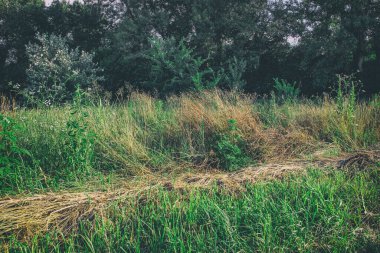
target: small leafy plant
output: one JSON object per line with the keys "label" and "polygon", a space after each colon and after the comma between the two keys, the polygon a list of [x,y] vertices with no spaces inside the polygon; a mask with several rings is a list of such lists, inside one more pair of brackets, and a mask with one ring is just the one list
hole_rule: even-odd
{"label": "small leafy plant", "polygon": [[93,162],[94,154],[94,148],[95,136],[94,132],[89,129],[88,123],[87,119],[89,115],[86,111],[83,110],[84,94],[78,85],[76,90],[73,103],[71,109],[71,114],[66,126],[68,139],[66,145],[68,152],[68,158],[70,171],[72,175],[81,174],[89,174],[91,171]]}
{"label": "small leafy plant", "polygon": [[337,95],[336,101],[338,113],[343,116],[347,116],[348,118],[352,120],[355,116],[355,112],[356,108],[358,91],[361,84],[357,81],[351,76],[345,76],[339,75],[338,78],[338,86],[336,91]]}
{"label": "small leafy plant", "polygon": [[229,127],[227,133],[219,135],[214,148],[218,161],[220,167],[228,171],[234,171],[242,167],[247,165],[250,161],[250,159],[246,153],[246,144],[243,139],[237,126],[237,121],[233,119],[228,120]]}

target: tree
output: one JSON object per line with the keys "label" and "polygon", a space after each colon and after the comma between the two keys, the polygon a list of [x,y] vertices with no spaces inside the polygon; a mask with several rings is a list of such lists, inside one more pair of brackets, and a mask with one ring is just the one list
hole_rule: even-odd
{"label": "tree", "polygon": [[44,35],[37,35],[37,39],[38,43],[34,44],[28,44],[26,51],[30,64],[26,72],[27,76],[28,87],[23,92],[29,103],[36,105],[44,104],[49,106],[59,104],[71,100],[77,85],[85,89],[90,87],[98,82],[104,80],[100,74],[101,70],[93,61],[94,55],[80,50],[77,48],[72,50],[68,46],[67,39],[60,36],[42,34]]}
{"label": "tree", "polygon": [[43,32],[47,30],[47,17],[44,11],[44,0],[0,0],[0,92],[9,92],[8,82],[21,83],[25,80],[26,75],[25,71],[28,63],[25,52],[25,45],[34,40],[36,31],[40,31]]}
{"label": "tree", "polygon": [[304,56],[301,66],[304,71],[304,79],[312,83],[315,87],[326,88],[339,73],[358,73],[359,78],[366,71],[364,67],[370,58],[375,46],[376,27],[379,21],[378,11],[380,7],[377,0],[336,0],[332,1],[322,0],[305,0],[300,3],[298,12],[303,14],[302,19],[305,25],[304,31],[299,35],[302,39],[299,49]]}
{"label": "tree", "polygon": [[[236,58],[244,61],[245,72],[240,75],[248,81],[247,90],[254,90],[257,85],[257,76],[263,76],[262,72],[268,69],[260,69],[260,64],[267,59],[271,61],[276,61],[274,52],[283,50],[288,47],[286,40],[289,29],[287,24],[281,20],[289,14],[286,9],[287,3],[280,1],[275,4],[267,0],[240,0],[236,1],[216,0],[188,0],[182,1],[176,0],[170,1],[160,0],[154,1],[124,0],[125,8],[125,16],[115,31],[109,36],[108,43],[104,45],[102,52],[104,57],[102,63],[114,85],[111,89],[116,89],[118,85],[128,82],[140,87],[144,80],[140,80],[149,69],[149,63],[143,56],[151,47],[149,40],[153,35],[165,39],[173,39],[178,43],[182,40],[202,58],[209,59],[208,63],[210,67],[217,71],[228,69],[232,59]],[[272,82],[273,72],[269,71],[266,81]]]}

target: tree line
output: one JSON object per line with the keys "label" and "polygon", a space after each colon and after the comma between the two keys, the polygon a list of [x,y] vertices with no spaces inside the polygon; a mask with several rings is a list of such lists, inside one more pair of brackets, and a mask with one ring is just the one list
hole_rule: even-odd
{"label": "tree line", "polygon": [[192,89],[203,89],[216,86],[231,89],[238,88],[250,92],[266,93],[273,88],[274,78],[282,79],[299,87],[304,94],[314,94],[328,91],[337,74],[351,75],[362,82],[363,88],[370,94],[380,90],[380,2],[376,0],[188,0],[87,0],[71,3],[57,0],[47,7],[43,0],[0,0],[0,93],[9,93],[20,90],[33,95],[42,91],[38,83],[53,93],[61,89],[73,90],[74,84],[91,85],[95,83],[104,90],[115,93],[120,89],[127,86],[164,95]]}

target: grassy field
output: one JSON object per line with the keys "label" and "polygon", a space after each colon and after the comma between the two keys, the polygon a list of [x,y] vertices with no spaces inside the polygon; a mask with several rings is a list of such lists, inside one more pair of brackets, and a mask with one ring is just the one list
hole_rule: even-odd
{"label": "grassy field", "polygon": [[239,93],[216,90],[199,93],[189,93],[161,100],[142,93],[132,93],[127,100],[114,105],[95,99],[88,100],[79,90],[73,104],[60,108],[4,110],[0,119],[0,244],[4,252],[257,252],[380,252],[380,185],[379,172],[380,98],[358,102],[354,94],[340,94],[337,98],[291,99],[281,97],[259,98]]}

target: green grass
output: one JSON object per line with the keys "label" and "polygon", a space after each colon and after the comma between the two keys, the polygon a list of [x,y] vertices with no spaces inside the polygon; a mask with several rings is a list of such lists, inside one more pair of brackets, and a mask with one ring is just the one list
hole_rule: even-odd
{"label": "green grass", "polygon": [[[105,106],[71,106],[30,110],[22,109],[10,115],[19,126],[12,135],[19,150],[26,150],[30,155],[15,155],[19,160],[14,168],[3,174],[3,185],[0,189],[0,195],[61,189],[85,185],[88,180],[102,180],[103,175],[116,174],[127,176],[135,176],[159,172],[171,173],[191,169],[195,170],[204,169],[236,170],[242,167],[259,162],[265,162],[271,159],[290,159],[310,156],[322,146],[335,146],[337,150],[348,151],[370,148],[380,142],[380,110],[375,99],[369,102],[343,102],[349,98],[342,97],[343,104],[339,107],[350,112],[348,116],[339,111],[337,102],[331,99],[326,101],[296,100],[278,103],[274,99],[252,102],[252,98],[241,93],[216,91],[185,94],[179,97],[173,96],[164,101],[139,93],[132,94],[129,100],[122,104]],[[230,130],[233,121],[235,130]]]}
{"label": "green grass", "polygon": [[380,176],[378,168],[365,172],[358,172],[353,176],[334,170],[323,171],[311,168],[305,176],[289,176],[282,180],[258,183],[254,185],[247,185],[245,191],[229,192],[217,187],[210,190],[195,190],[183,192],[170,192],[162,190],[157,194],[148,194],[136,199],[121,200],[111,205],[106,218],[97,218],[93,221],[84,221],[77,231],[65,236],[52,232],[48,234],[36,235],[32,241],[24,243],[13,240],[5,242],[10,252],[380,252],[380,201]]}
{"label": "green grass", "polygon": [[[260,162],[279,162],[294,158],[317,160],[319,155],[333,159],[347,151],[370,148],[380,142],[380,109],[377,98],[365,103],[341,96],[342,104],[332,99],[324,101],[296,100],[277,102],[273,99],[253,102],[252,97],[240,93],[216,91],[186,94],[171,97],[164,101],[136,92],[123,104],[103,106],[83,106],[79,104],[58,108],[22,110],[6,114],[12,118],[12,127],[2,119],[0,139],[5,144],[0,147],[0,196],[10,196],[22,193],[30,195],[47,191],[113,191],[134,177],[137,181],[147,175],[165,181],[173,179],[186,173],[195,174],[212,169],[228,172]],[[4,252],[283,252],[380,252],[380,168],[367,168],[369,170],[345,172],[334,170],[310,169],[307,174],[289,176],[280,180],[264,181],[236,190],[215,185],[214,189],[203,189],[144,192],[139,196],[110,203],[106,213],[82,222],[68,234],[52,230],[47,234],[35,234],[33,238],[22,240],[14,234],[0,241]]]}

